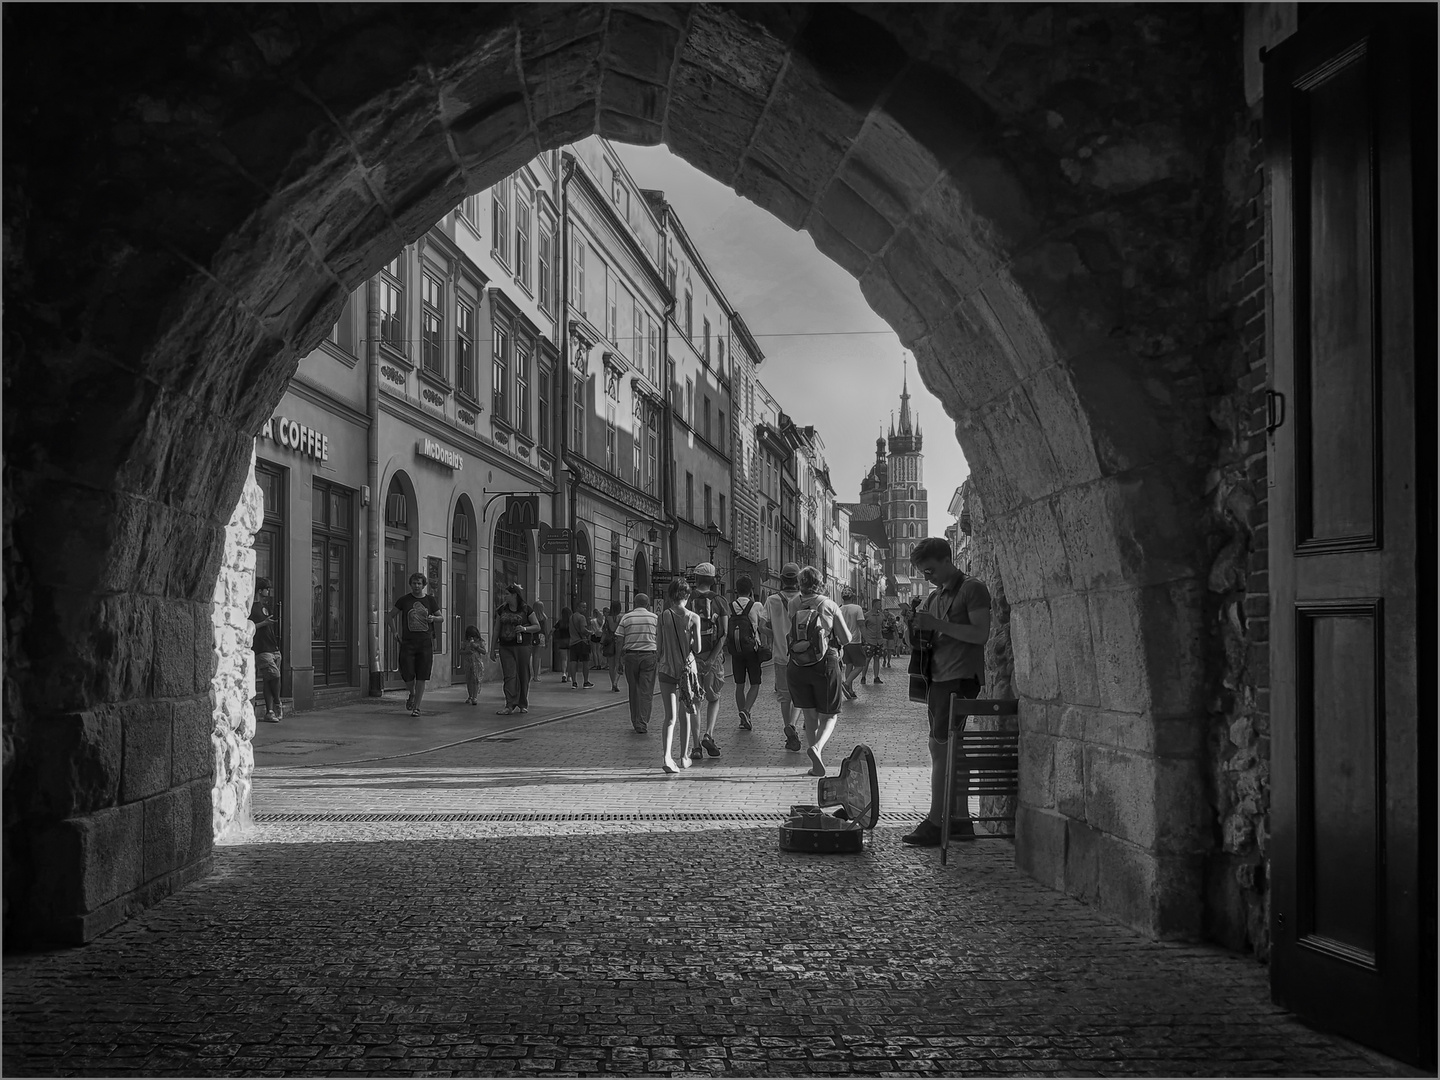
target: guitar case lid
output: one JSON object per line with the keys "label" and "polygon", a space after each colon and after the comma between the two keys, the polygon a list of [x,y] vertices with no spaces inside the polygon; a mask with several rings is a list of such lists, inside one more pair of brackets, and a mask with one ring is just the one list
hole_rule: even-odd
{"label": "guitar case lid", "polygon": [[[806,807],[796,806],[780,829],[780,845],[783,850],[821,852],[857,852],[863,850],[866,829],[873,829],[878,821],[878,779],[873,754],[869,746],[858,745],[843,762],[838,776],[819,778],[817,784],[817,805]],[[826,813],[824,808],[838,805],[844,813]]]}

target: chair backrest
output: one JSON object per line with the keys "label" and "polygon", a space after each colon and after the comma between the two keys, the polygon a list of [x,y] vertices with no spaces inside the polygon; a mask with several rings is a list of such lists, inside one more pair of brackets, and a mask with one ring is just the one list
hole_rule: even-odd
{"label": "chair backrest", "polygon": [[969,778],[968,792],[972,796],[1018,795],[1018,732],[990,731],[964,731],[961,746]]}

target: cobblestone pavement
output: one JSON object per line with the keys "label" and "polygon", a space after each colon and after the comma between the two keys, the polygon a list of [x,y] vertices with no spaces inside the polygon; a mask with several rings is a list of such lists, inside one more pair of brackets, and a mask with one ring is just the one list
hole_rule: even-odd
{"label": "cobblestone pavement", "polygon": [[[854,1075],[1419,1075],[1353,1045],[1310,1030],[1269,1004],[1265,968],[1217,949],[1150,942],[1016,873],[1007,841],[959,845],[949,863],[901,844],[903,801],[861,855],[813,856],[779,851],[773,822],[756,820],[814,791],[780,741],[768,694],[752,733],[735,732],[733,702],[722,712],[722,754],[669,781],[656,767],[656,734],[633,735],[622,710],[588,713],[425,754],[440,731],[421,728],[407,757],[365,761],[365,740],[346,733],[352,765],[261,766],[255,783],[259,823],[246,838],[217,848],[215,873],[82,949],[5,958],[3,1068],[7,1075],[238,1075],[279,1073],[497,1075],[612,1073],[735,1076]],[[885,792],[915,796],[924,733],[898,685],[888,683],[847,709],[836,749],[863,741],[875,748]],[[317,738],[344,717],[292,718],[285,739]],[[469,820],[393,820],[396,813],[443,815],[441,807]],[[599,807],[614,820],[574,817]]]}

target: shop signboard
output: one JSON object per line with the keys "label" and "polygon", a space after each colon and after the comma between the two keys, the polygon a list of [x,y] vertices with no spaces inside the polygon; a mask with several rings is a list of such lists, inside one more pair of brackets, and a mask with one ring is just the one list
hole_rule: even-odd
{"label": "shop signboard", "polygon": [[560,555],[570,554],[573,548],[574,540],[574,532],[570,529],[555,529],[541,523],[539,527],[537,546],[539,554]]}

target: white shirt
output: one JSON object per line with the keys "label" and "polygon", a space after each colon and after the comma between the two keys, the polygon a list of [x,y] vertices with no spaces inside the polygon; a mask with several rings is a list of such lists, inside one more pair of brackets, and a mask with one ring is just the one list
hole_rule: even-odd
{"label": "white shirt", "polygon": [[771,647],[774,660],[777,664],[786,662],[788,658],[788,605],[790,600],[801,595],[798,590],[788,595],[780,592],[774,593],[767,599],[765,606],[766,620],[772,638]]}

